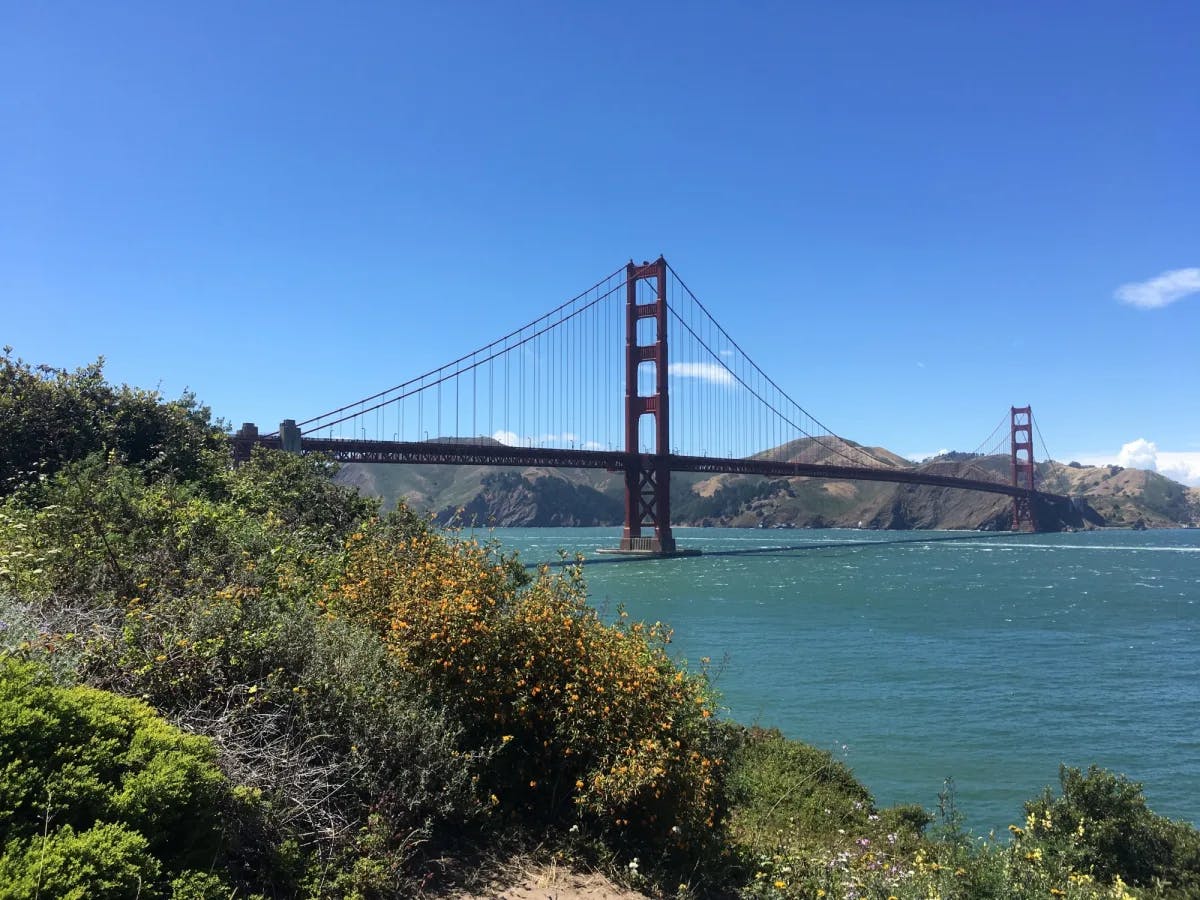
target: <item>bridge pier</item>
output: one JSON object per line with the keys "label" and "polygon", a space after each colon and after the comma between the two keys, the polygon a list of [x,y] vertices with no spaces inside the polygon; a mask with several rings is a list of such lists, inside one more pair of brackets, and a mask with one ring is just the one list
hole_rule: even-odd
{"label": "bridge pier", "polygon": [[294,419],[286,419],[281,422],[279,430],[281,449],[286,453],[299,454],[302,450],[302,441],[300,429]]}
{"label": "bridge pier", "polygon": [[[669,482],[670,470],[665,461],[650,455],[641,455],[627,465],[624,473],[625,483],[625,520],[620,547],[621,551],[660,554],[674,554],[677,548],[670,526]],[[644,527],[653,532],[647,536],[642,533]]]}
{"label": "bridge pier", "polygon": [[1034,506],[1035,476],[1032,433],[1033,425],[1031,406],[1021,407],[1011,407],[1011,483],[1014,488],[1022,489],[1028,493],[1013,496],[1012,507],[1012,531],[1037,532],[1036,518]]}
{"label": "bridge pier", "polygon": [[[637,265],[631,261],[626,268],[626,379],[625,420],[627,461],[625,468],[625,519],[620,546],[622,552],[668,555],[678,552],[670,525],[670,497],[669,434],[667,264],[661,255],[655,262]],[[652,454],[641,454],[639,444],[639,425],[644,415],[653,416],[655,421],[655,445]],[[639,367],[644,363],[653,364],[655,371],[655,387],[653,394],[641,395],[638,389]],[[641,344],[638,338],[638,322],[649,319],[656,323],[653,343]],[[653,282],[656,297],[652,303],[638,304],[637,292],[642,280]],[[643,536],[643,529],[651,530],[651,534]]]}

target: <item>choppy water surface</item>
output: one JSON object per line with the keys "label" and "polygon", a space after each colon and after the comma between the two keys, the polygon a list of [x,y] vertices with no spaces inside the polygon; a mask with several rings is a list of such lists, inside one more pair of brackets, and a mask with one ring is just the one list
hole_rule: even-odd
{"label": "choppy water surface", "polygon": [[960,806],[977,832],[1023,819],[1021,803],[1056,781],[1059,762],[1085,767],[1094,762],[1143,782],[1150,807],[1172,817],[1200,822],[1200,530],[1005,536],[936,532],[678,530],[679,544],[702,549],[703,557],[616,562],[593,551],[617,543],[614,529],[499,529],[491,534],[528,561],[555,559],[558,548],[583,552],[592,602],[609,612],[622,602],[633,617],[670,622],[677,653],[692,661],[711,656],[724,703],[735,720],[766,725],[833,751],[846,760],[882,804],[916,802],[932,808],[944,777],[954,776]]}

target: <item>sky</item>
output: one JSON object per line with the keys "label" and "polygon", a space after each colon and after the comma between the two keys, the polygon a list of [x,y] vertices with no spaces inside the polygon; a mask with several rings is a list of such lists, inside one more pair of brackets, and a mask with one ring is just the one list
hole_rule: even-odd
{"label": "sky", "polygon": [[1140,465],[1200,485],[1200,5],[1193,2],[621,3],[0,3],[0,342],[28,361],[72,368],[105,356],[108,378],[177,395],[189,388],[232,425],[312,416],[445,363],[540,315],[626,262],[664,255],[725,328],[794,399],[841,435],[915,457],[978,446],[1012,405],[1029,405],[1055,459]]}

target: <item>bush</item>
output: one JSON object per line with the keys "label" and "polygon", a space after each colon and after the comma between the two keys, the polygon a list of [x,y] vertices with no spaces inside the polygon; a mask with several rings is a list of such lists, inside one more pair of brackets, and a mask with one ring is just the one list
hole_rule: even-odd
{"label": "bush", "polygon": [[[365,856],[379,865],[357,864],[381,892],[402,890],[417,847],[429,839],[444,838],[482,813],[473,779],[481,757],[460,747],[456,721],[431,705],[422,686],[363,627],[327,619],[313,603],[353,524],[376,505],[329,481],[329,467],[319,460],[258,453],[248,464],[221,476],[222,491],[198,491],[196,485],[165,478],[149,481],[133,468],[94,456],[65,470],[0,506],[0,587],[5,596],[0,646],[97,686],[143,698],[176,722],[215,740],[220,765],[244,790],[236,819],[237,853],[269,887],[293,891],[311,867],[316,872]],[[337,891],[366,890],[365,875]]]}
{"label": "bush", "polygon": [[1135,886],[1152,887],[1168,896],[1200,897],[1200,832],[1187,823],[1173,821],[1152,812],[1146,805],[1140,784],[1092,765],[1085,774],[1079,768],[1060,767],[1061,796],[1056,797],[1048,787],[1042,796],[1026,804],[1026,828],[1014,830],[1028,853],[1037,850],[1069,872],[1086,874],[1106,883],[1119,879]]}
{"label": "bush", "polygon": [[713,698],[705,679],[677,667],[664,650],[671,635],[660,624],[605,623],[587,603],[577,568],[554,576],[544,569],[530,584],[522,587],[512,565],[472,540],[446,539],[404,511],[386,521],[370,524],[350,537],[344,567],[328,592],[330,614],[366,624],[380,636],[404,669],[422,679],[465,723],[469,744],[499,750],[485,781],[494,804],[540,821],[581,824],[620,840],[636,837],[652,846],[682,848],[705,838],[719,819],[723,760],[712,722]]}
{"label": "bush", "polygon": [[796,844],[827,841],[839,828],[864,823],[872,808],[872,799],[866,788],[855,779],[850,769],[827,752],[803,743],[786,739],[778,730],[754,728],[742,735],[741,745],[733,757],[729,781],[730,792],[735,804],[734,831],[746,842],[762,846],[783,840]]}
{"label": "bush", "polygon": [[166,877],[208,868],[222,859],[221,811],[227,784],[214,763],[215,750],[209,741],[177,731],[143,703],[86,687],[58,688],[32,667],[4,659],[0,663],[0,722],[5,723],[0,746],[0,825],[7,836],[0,865],[0,880],[13,885],[16,894],[99,896],[157,896],[167,890]]}
{"label": "bush", "polygon": [[210,412],[189,393],[174,401],[164,401],[158,393],[124,386],[114,387],[103,380],[103,359],[73,372],[11,359],[10,348],[5,348],[0,358],[0,497],[95,453],[115,458],[154,477],[166,475],[191,481],[206,481],[222,470],[228,451],[221,430],[211,422]]}

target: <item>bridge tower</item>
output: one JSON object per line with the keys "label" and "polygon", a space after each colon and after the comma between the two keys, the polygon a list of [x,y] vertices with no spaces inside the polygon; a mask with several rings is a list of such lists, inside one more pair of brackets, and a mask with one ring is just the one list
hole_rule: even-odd
{"label": "bridge tower", "polygon": [[1037,531],[1033,499],[1035,487],[1035,469],[1033,455],[1033,424],[1031,406],[1021,407],[1011,407],[1011,481],[1013,487],[1027,490],[1027,494],[1013,497],[1012,510],[1012,531]]}
{"label": "bridge tower", "polygon": [[[636,265],[632,261],[627,265],[626,332],[626,380],[625,421],[627,462],[625,469],[625,519],[620,548],[625,551],[671,554],[677,550],[670,526],[670,492],[669,443],[667,264],[661,255],[655,262]],[[651,454],[641,454],[639,446],[639,425],[643,415],[652,415],[655,421],[655,445]],[[638,390],[639,366],[652,363],[655,370],[655,385],[653,394],[642,396]],[[639,344],[638,324],[647,319],[654,320],[655,331],[653,343]],[[642,280],[653,283],[656,300],[645,304],[638,304],[637,289]],[[652,530],[652,536],[643,536],[643,529]]]}

